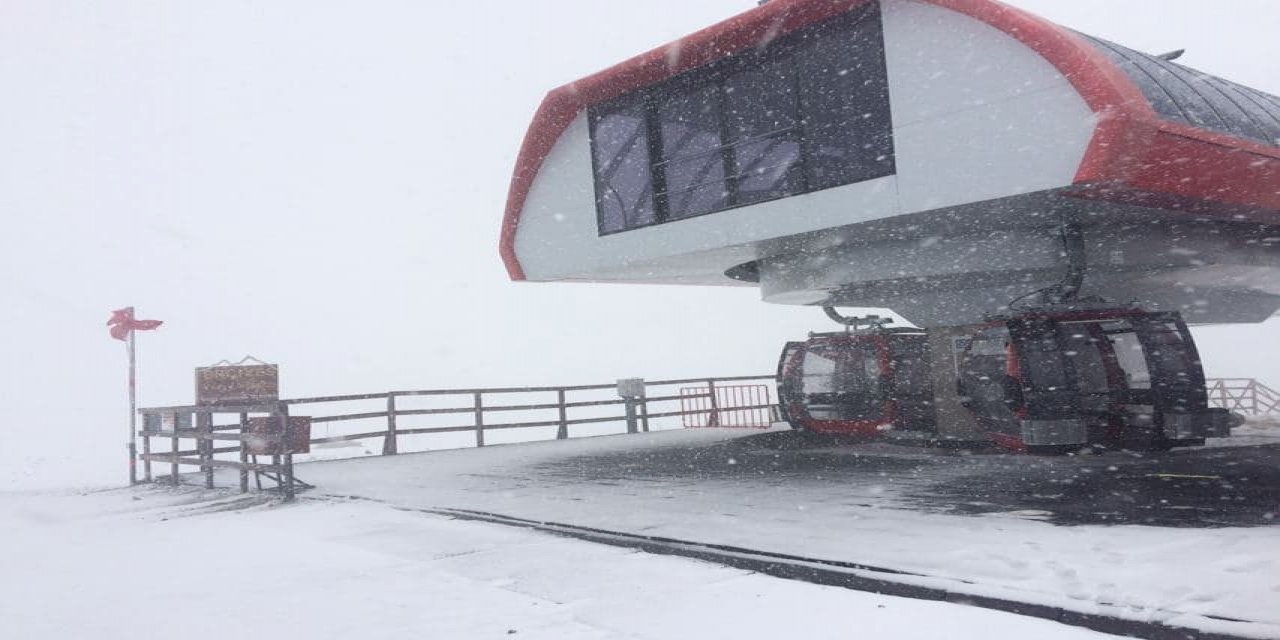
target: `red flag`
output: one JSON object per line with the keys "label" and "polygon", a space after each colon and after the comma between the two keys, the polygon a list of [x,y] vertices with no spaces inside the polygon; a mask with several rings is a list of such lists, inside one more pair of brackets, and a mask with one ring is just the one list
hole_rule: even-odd
{"label": "red flag", "polygon": [[128,307],[112,311],[112,316],[107,323],[110,328],[110,336],[118,340],[125,340],[132,331],[139,330],[153,330],[161,325],[163,321],[155,320],[138,320],[134,318],[134,307]]}

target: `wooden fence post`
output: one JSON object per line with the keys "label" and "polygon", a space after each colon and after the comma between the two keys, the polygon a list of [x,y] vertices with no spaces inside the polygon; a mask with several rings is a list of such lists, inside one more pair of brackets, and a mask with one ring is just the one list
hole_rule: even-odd
{"label": "wooden fence post", "polygon": [[151,440],[150,431],[146,424],[145,416],[144,415],[143,434],[143,460],[144,478],[147,483],[152,482],[153,478],[150,456],[151,452]]}
{"label": "wooden fence post", "polygon": [[382,455],[396,455],[398,452],[395,394],[388,393],[387,400],[387,434],[384,439],[384,443]]}
{"label": "wooden fence post", "polygon": [[[214,441],[210,438],[201,437],[197,442],[197,448],[200,453],[200,458],[203,463],[201,470],[205,476],[205,489],[214,489],[214,470],[212,463]],[[195,415],[197,436],[212,436],[213,431],[212,416],[211,412],[199,412]]]}
{"label": "wooden fence post", "polygon": [[278,404],[277,414],[282,423],[281,436],[283,440],[281,444],[281,450],[283,454],[283,469],[278,469],[279,476],[284,480],[283,486],[284,498],[286,502],[293,501],[295,497],[292,452],[292,433],[290,416],[287,404],[282,402]]}
{"label": "wooden fence post", "polygon": [[708,427],[719,427],[719,405],[714,378],[707,381],[711,411],[708,422]]}
{"label": "wooden fence post", "polygon": [[179,455],[178,418],[178,413],[172,413],[173,421],[171,443],[171,484],[177,486],[179,483],[178,459]]}
{"label": "wooden fence post", "polygon": [[249,472],[247,467],[248,461],[248,449],[247,444],[244,438],[248,432],[248,414],[242,411],[239,416],[241,438],[239,442],[239,459],[242,466],[239,468],[239,484],[241,493],[247,493],[248,489],[248,476]]}
{"label": "wooden fence post", "polygon": [[562,440],[568,438],[567,407],[566,406],[566,391],[563,389],[557,389],[558,403],[558,425],[556,438]]}
{"label": "wooden fence post", "polygon": [[482,402],[482,392],[474,392],[474,408],[476,446],[481,447],[485,446],[484,437],[483,407]]}

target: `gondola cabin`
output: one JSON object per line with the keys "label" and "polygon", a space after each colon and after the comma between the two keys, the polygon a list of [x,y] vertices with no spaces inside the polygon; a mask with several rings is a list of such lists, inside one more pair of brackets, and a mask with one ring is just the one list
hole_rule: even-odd
{"label": "gondola cabin", "polygon": [[782,417],[795,428],[813,433],[873,438],[891,430],[934,433],[936,426],[926,333],[915,329],[886,329],[862,334],[850,332],[814,334],[806,341],[787,343],[779,361],[777,383]]}
{"label": "gondola cabin", "polygon": [[1228,435],[1227,411],[1208,407],[1204,375],[1196,348],[1182,318],[1176,313],[1148,313],[1132,309],[1095,311],[1035,312],[993,322],[977,331],[961,356],[958,389],[983,430],[997,443],[1012,450],[1063,451],[1093,444],[1115,447],[1154,449],[1203,444],[1205,437]]}

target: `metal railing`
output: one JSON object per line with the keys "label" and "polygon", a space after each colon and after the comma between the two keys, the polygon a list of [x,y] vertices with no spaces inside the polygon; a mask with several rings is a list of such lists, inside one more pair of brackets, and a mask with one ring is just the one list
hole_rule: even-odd
{"label": "metal railing", "polygon": [[[719,406],[714,401],[706,408],[691,409],[679,404],[691,396],[675,387],[694,384],[704,385],[707,390],[695,397],[715,398],[717,386],[731,382],[773,380],[772,375],[645,381],[646,395],[636,400],[636,419],[629,423],[626,412],[612,413],[611,408],[624,408],[629,401],[616,395],[617,384],[396,391],[383,393],[303,398],[285,400],[294,415],[310,413],[312,425],[379,421],[379,428],[311,438],[311,443],[319,444],[376,438],[383,438],[382,455],[393,455],[400,452],[400,439],[406,436],[471,431],[475,446],[486,446],[486,434],[509,429],[555,428],[554,439],[565,439],[574,436],[570,429],[575,426],[612,423],[625,425],[627,432],[648,431],[652,420],[676,418],[698,413],[710,415],[745,409],[770,409],[772,404],[745,406]],[[379,402],[380,410],[321,415],[297,409],[303,405]],[[410,421],[439,416],[466,416],[465,422],[415,426]],[[448,406],[414,407],[408,406],[413,399],[445,399]],[[543,414],[540,419],[511,421],[493,417],[513,414]],[[495,396],[516,397],[516,401],[503,403],[494,400]]]}
{"label": "metal railing", "polygon": [[[518,440],[560,439],[620,432],[633,433],[659,428],[678,428],[693,415],[702,424],[733,426],[736,414],[752,410],[773,412],[775,408],[765,393],[765,403],[744,405],[721,392],[719,388],[751,380],[773,384],[773,375],[644,381],[645,395],[629,399],[618,396],[618,384],[421,390],[285,399],[254,406],[180,406],[143,408],[143,453],[137,457],[143,462],[146,480],[152,480],[152,462],[171,465],[171,482],[178,483],[178,465],[198,465],[204,473],[206,486],[212,486],[214,468],[238,468],[242,492],[248,489],[248,473],[264,474],[280,483],[280,491],[290,499],[297,483],[293,475],[293,453],[281,444],[294,441],[288,416],[308,416],[313,437],[318,426],[326,433],[306,440],[310,446],[381,439],[381,455],[394,455],[406,451],[405,441],[411,437],[471,432],[475,447],[485,447],[497,434],[511,430],[544,429],[546,433]],[[271,435],[250,432],[251,414],[280,420],[281,432]],[[251,447],[277,446],[269,464],[259,463],[250,451]],[[152,451],[152,438],[168,440],[170,452]],[[235,422],[223,425],[213,423],[219,413],[239,416]],[[706,406],[689,406],[689,399],[706,398]],[[340,406],[335,412],[316,411],[320,406]],[[214,447],[217,441],[232,442],[233,446]],[[238,459],[218,459],[224,454],[237,454]],[[466,446],[453,441],[443,448]],[[689,389],[690,384],[705,390],[700,393]],[[422,450],[428,447],[410,446],[407,450]],[[195,441],[184,448],[183,440]]]}
{"label": "metal railing", "polygon": [[1280,393],[1254,378],[1213,378],[1206,380],[1209,402],[1211,406],[1224,408],[1231,411],[1254,416],[1280,414]]}

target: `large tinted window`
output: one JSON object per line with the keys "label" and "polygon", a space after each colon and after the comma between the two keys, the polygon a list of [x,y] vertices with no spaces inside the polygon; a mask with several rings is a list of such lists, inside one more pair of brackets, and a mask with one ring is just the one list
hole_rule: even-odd
{"label": "large tinted window", "polygon": [[812,191],[892,174],[894,170],[884,53],[877,20],[876,37],[849,37],[839,29],[820,29],[801,35],[796,56],[800,96],[805,109],[804,120],[806,139],[810,141],[805,171]]}
{"label": "large tinted window", "polygon": [[594,136],[593,148],[600,227],[602,231],[615,231],[653,223],[655,210],[650,169],[648,130],[645,120],[646,115],[641,101],[633,100],[629,103],[619,103],[615,109],[596,118],[593,126]]}
{"label": "large tinted window", "polygon": [[743,67],[724,80],[727,155],[731,160],[738,204],[747,204],[798,193],[803,187],[801,168],[800,108],[791,55],[785,55]]}
{"label": "large tinted window", "polygon": [[761,48],[686,73],[665,82],[593,108],[590,119],[600,233],[610,233],[890,175],[894,166],[882,33],[877,2],[790,34]]}
{"label": "large tinted window", "polygon": [[657,163],[665,183],[665,198],[668,218],[681,218],[724,208],[728,201],[725,160],[722,150],[721,125],[722,118],[720,93],[715,86],[694,86],[664,97],[657,107],[662,153],[661,160]]}

